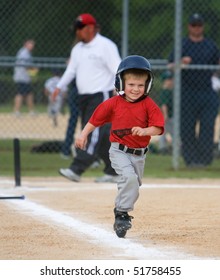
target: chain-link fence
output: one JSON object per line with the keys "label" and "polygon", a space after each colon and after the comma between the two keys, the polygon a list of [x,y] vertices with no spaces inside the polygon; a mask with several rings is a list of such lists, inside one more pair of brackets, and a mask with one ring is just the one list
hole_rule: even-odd
{"label": "chain-link fence", "polygon": [[[153,142],[158,152],[165,154],[173,154],[173,168],[179,168],[179,155],[183,156],[187,165],[208,165],[219,151],[219,124],[217,115],[219,95],[217,91],[215,101],[209,101],[214,92],[210,92],[206,78],[215,71],[218,79],[218,67],[216,67],[216,60],[209,55],[213,50],[209,49],[209,44],[195,50],[197,60],[191,62],[190,66],[183,69],[180,62],[182,46],[181,38],[188,35],[188,17],[194,13],[200,13],[204,19],[205,36],[210,37],[220,49],[220,1],[195,0],[197,1],[163,0],[147,1],[143,0],[81,0],[44,1],[22,0],[18,1],[8,0],[0,0],[0,33],[1,37],[0,48],[0,141],[16,138],[28,140],[50,141],[55,143],[58,151],[65,138],[69,117],[68,92],[73,91],[74,85],[70,85],[61,112],[56,119],[48,111],[48,98],[44,91],[45,81],[51,77],[53,69],[64,71],[68,57],[74,41],[73,22],[78,15],[85,12],[93,14],[100,25],[100,32],[111,39],[117,44],[122,57],[131,54],[143,55],[150,60],[155,76],[154,87],[151,95],[156,102],[161,105],[161,97],[167,69],[168,59],[173,60],[175,66],[171,70],[173,77],[172,95],[168,98],[171,111],[168,117],[172,119],[174,130],[167,128],[166,138],[155,138]],[[20,110],[16,112],[15,106],[17,89],[13,80],[13,76],[17,53],[27,39],[35,40],[35,46],[32,52],[33,59],[31,66],[32,87],[34,95],[34,112],[29,112],[27,104],[23,103]],[[192,91],[186,90],[181,82],[183,75],[191,75],[194,79],[189,79]],[[186,46],[184,56],[191,56]],[[196,152],[199,160],[191,158]],[[194,84],[201,85],[198,91]],[[194,138],[194,127],[197,136]],[[169,56],[174,49],[172,58]],[[191,97],[197,95],[197,99]],[[200,142],[198,135],[202,137]],[[209,74],[204,76],[208,70]]]}

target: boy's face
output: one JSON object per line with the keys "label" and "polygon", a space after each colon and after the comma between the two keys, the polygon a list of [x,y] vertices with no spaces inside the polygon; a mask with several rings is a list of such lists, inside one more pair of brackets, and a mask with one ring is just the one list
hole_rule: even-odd
{"label": "boy's face", "polygon": [[124,89],[125,95],[125,99],[130,102],[134,102],[144,95],[145,91],[146,77],[136,77],[131,75],[127,75],[129,76],[125,77],[125,91]]}

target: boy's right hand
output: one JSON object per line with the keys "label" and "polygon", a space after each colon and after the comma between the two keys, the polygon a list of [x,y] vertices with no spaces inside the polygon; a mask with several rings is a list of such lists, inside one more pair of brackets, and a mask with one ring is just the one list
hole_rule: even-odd
{"label": "boy's right hand", "polygon": [[75,147],[77,148],[81,148],[79,149],[85,150],[86,149],[87,139],[88,138],[82,137],[80,134],[80,136],[76,138],[75,143]]}

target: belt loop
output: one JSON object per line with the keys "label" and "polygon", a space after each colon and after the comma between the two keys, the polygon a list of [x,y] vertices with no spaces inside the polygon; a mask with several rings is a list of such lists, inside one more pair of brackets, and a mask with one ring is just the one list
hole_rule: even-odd
{"label": "belt loop", "polygon": [[125,151],[124,150],[125,146],[123,144],[119,144],[119,150]]}

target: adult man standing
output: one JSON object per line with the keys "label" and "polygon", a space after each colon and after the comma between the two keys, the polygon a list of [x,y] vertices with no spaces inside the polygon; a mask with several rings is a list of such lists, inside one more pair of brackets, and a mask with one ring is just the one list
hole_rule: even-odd
{"label": "adult man standing", "polygon": [[[211,78],[214,71],[209,69],[188,69],[183,65],[215,65],[219,64],[219,51],[213,40],[205,37],[204,34],[204,19],[200,14],[196,13],[189,17],[188,28],[188,36],[182,40],[182,61],[183,67],[182,71],[181,104],[181,131],[182,153],[186,166],[190,167],[203,167],[211,164],[213,159],[214,139],[214,127],[216,118],[218,111],[219,102],[217,94],[212,88],[211,82]],[[174,51],[170,54],[169,61],[171,64],[174,60]],[[199,132],[198,129],[198,123],[199,125]]]}
{"label": "adult man standing", "polygon": [[[78,91],[79,104],[82,127],[87,123],[93,112],[98,105],[105,100],[112,97],[114,86],[115,73],[121,60],[117,47],[111,40],[103,36],[98,33],[99,27],[97,24],[96,19],[90,14],[80,14],[75,21],[74,27],[78,43],[73,47],[68,65],[64,73],[53,94],[54,98],[59,94],[60,90],[64,85],[68,85],[76,77],[76,84]],[[118,177],[111,165],[108,152],[110,147],[109,137],[110,129],[110,125],[105,125],[104,127],[96,129],[91,135],[88,140],[88,142],[85,150],[77,150],[77,154],[70,167],[66,169],[62,168],[59,170],[60,174],[72,181],[79,182],[82,175],[86,170],[94,161],[98,155],[104,162],[105,166],[104,171],[105,175],[101,178],[97,178],[96,182],[116,182]]]}

